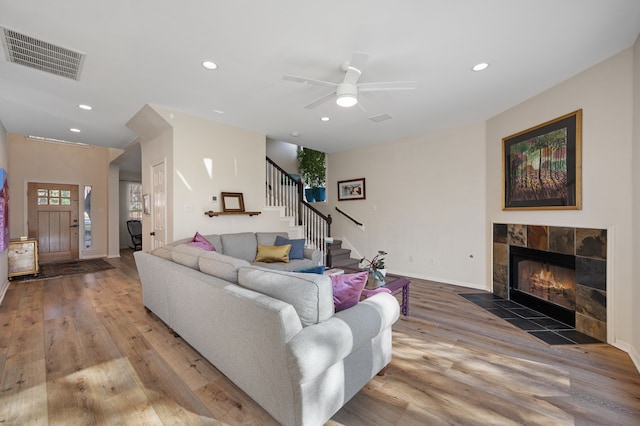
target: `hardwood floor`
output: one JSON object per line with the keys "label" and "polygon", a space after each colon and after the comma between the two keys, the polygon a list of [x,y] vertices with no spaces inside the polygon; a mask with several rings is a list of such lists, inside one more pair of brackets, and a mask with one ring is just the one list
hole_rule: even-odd
{"label": "hardwood floor", "polygon": [[[141,302],[140,286],[131,251],[125,251],[122,258],[109,260],[117,269],[70,277],[11,284],[0,311],[0,424],[84,425],[93,424],[230,424],[276,424],[272,418],[181,339],[175,338],[158,318],[145,312]],[[377,377],[339,411],[327,425],[438,425],[442,424],[485,425],[568,425],[573,424],[640,425],[640,375],[626,353],[606,344],[566,346],[550,346],[456,295],[475,290],[414,279],[411,286],[410,318],[402,318],[394,325],[394,358],[384,377]]]}

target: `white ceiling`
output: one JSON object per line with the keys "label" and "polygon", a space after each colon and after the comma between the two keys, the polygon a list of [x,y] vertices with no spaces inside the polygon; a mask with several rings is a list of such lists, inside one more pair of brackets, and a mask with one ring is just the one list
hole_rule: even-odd
{"label": "white ceiling", "polygon": [[[172,0],[0,0],[0,26],[86,54],[79,82],[8,62],[0,53],[0,120],[9,132],[123,148],[136,138],[124,124],[146,103],[156,104],[262,133],[268,137],[331,152],[485,120],[633,45],[640,30],[640,0],[350,0],[305,1],[301,0],[192,0],[183,2]],[[344,75],[339,66],[357,50],[371,55],[359,82],[416,80],[417,90],[366,93],[367,109],[338,107],[332,100],[310,111],[303,107],[327,93],[327,88],[284,81],[283,74],[340,82]],[[491,64],[485,72],[472,72],[470,68],[483,60]],[[219,63],[219,70],[208,71],[200,65],[205,59]],[[376,124],[369,117],[385,113],[394,118]],[[78,109],[80,102],[94,106],[92,112]],[[78,135],[68,131],[71,127],[82,129]],[[321,116],[331,117],[329,122],[320,122]]]}

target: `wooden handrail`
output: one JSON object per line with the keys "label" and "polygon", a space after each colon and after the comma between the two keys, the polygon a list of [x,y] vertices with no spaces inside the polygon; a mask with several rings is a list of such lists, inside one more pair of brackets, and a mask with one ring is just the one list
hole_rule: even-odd
{"label": "wooden handrail", "polygon": [[335,209],[340,213],[357,225],[359,226],[363,226],[363,224],[359,222],[343,211],[341,210],[336,206]]}

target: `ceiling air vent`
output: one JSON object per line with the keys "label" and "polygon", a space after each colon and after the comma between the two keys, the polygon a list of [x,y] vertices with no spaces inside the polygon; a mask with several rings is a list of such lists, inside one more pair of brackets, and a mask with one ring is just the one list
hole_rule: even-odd
{"label": "ceiling air vent", "polygon": [[372,122],[376,123],[393,118],[393,117],[388,114],[380,114],[376,116],[374,116],[369,118]]}
{"label": "ceiling air vent", "polygon": [[80,71],[85,55],[17,32],[0,26],[0,36],[7,60],[11,62],[50,73],[56,75],[76,80],[79,80]]}

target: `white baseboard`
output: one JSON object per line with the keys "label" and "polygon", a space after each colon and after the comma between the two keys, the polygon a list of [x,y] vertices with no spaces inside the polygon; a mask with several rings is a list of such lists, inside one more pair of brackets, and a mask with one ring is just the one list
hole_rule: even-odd
{"label": "white baseboard", "polygon": [[629,355],[639,373],[640,371],[640,356],[633,346],[625,342],[617,340],[617,341],[610,344],[625,352]]}

